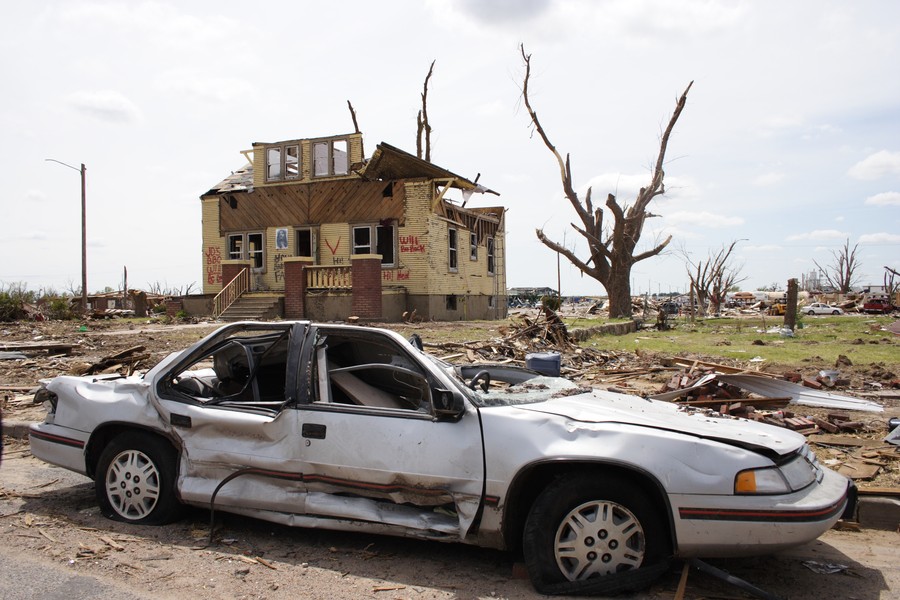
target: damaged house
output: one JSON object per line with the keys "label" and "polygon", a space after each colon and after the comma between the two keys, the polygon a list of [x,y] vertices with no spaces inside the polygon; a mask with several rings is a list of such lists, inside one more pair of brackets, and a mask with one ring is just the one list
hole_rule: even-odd
{"label": "damaged house", "polygon": [[243,154],[250,162],[202,195],[204,294],[216,294],[213,313],[227,320],[282,316],[289,319],[342,320],[354,315],[362,319],[390,321],[412,318],[443,320],[494,319],[506,317],[505,237],[504,207],[473,208],[466,205],[473,193],[493,193],[483,186],[387,144],[379,144],[370,159],[365,159],[361,133],[255,144]]}

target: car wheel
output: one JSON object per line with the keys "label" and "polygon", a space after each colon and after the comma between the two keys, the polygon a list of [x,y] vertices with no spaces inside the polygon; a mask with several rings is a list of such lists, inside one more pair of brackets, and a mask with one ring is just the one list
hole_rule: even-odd
{"label": "car wheel", "polygon": [[807,315],[812,316],[814,316],[816,314],[815,311],[810,310],[810,311],[807,312]]}
{"label": "car wheel", "polygon": [[833,310],[835,311],[832,311],[832,315],[839,315],[840,313],[841,312],[837,310]]}
{"label": "car wheel", "polygon": [[524,558],[533,584],[539,592],[548,594],[593,593],[609,594],[646,587],[664,572],[668,563],[668,539],[666,526],[657,509],[638,488],[623,478],[574,474],[560,477],[538,496],[526,521],[523,537]]}
{"label": "car wheel", "polygon": [[181,506],[175,494],[175,484],[177,465],[177,453],[168,442],[158,437],[142,432],[128,432],[115,437],[101,453],[95,475],[95,490],[102,513],[107,517],[115,520],[137,524],[156,525],[169,522],[177,518]]}

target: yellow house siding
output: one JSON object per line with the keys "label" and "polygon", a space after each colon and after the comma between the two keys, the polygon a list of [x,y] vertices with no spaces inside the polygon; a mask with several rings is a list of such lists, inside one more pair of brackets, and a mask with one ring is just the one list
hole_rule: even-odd
{"label": "yellow house siding", "polygon": [[405,218],[398,228],[398,267],[393,275],[394,281],[386,280],[385,284],[396,283],[404,285],[412,294],[428,294],[429,278],[429,256],[432,251],[429,238],[429,221],[430,205],[433,195],[431,182],[405,182]]}
{"label": "yellow house siding", "polygon": [[352,246],[352,241],[350,237],[349,225],[346,223],[328,223],[320,225],[318,239],[320,264],[324,266],[343,265],[350,265],[349,259]]}
{"label": "yellow house siding", "polygon": [[222,289],[221,265],[222,261],[227,259],[227,250],[225,246],[225,239],[219,233],[219,197],[202,198],[201,205],[202,231],[202,259],[203,293],[217,293]]}

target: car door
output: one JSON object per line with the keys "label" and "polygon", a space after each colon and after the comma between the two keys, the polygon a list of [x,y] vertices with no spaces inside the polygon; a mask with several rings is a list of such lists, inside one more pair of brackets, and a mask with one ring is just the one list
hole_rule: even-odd
{"label": "car door", "polygon": [[479,509],[483,492],[484,466],[480,422],[474,407],[467,406],[452,418],[439,418],[434,407],[433,396],[449,382],[406,342],[386,331],[361,328],[321,327],[309,341],[316,344],[310,354],[309,389],[305,403],[298,404],[297,411],[302,440],[301,460],[307,492],[306,513],[327,518],[360,521],[403,530],[407,534],[429,537],[464,539]]}
{"label": "car door", "polygon": [[262,510],[296,513],[304,513],[305,486],[303,482],[297,411],[284,408],[290,402],[285,389],[293,389],[295,379],[287,374],[296,372],[297,352],[304,328],[289,324],[251,325],[243,324],[224,328],[198,344],[160,378],[155,385],[158,409],[162,418],[169,422],[172,434],[180,439],[180,461],[177,487],[182,501],[207,506],[215,494],[215,507],[238,512]]}

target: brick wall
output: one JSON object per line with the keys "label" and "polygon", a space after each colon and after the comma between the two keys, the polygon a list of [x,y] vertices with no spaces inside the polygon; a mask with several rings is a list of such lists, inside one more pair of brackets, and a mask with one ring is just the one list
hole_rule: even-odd
{"label": "brick wall", "polygon": [[352,305],[354,315],[362,319],[371,319],[376,320],[382,318],[382,283],[381,255],[371,254],[351,256],[352,276],[352,294],[353,298]]}
{"label": "brick wall", "polygon": [[239,274],[241,270],[250,268],[250,261],[238,260],[227,260],[222,262],[222,285],[223,287],[229,283]]}
{"label": "brick wall", "polygon": [[314,259],[305,257],[284,258],[284,315],[286,319],[306,319],[306,277],[305,266],[313,264]]}

